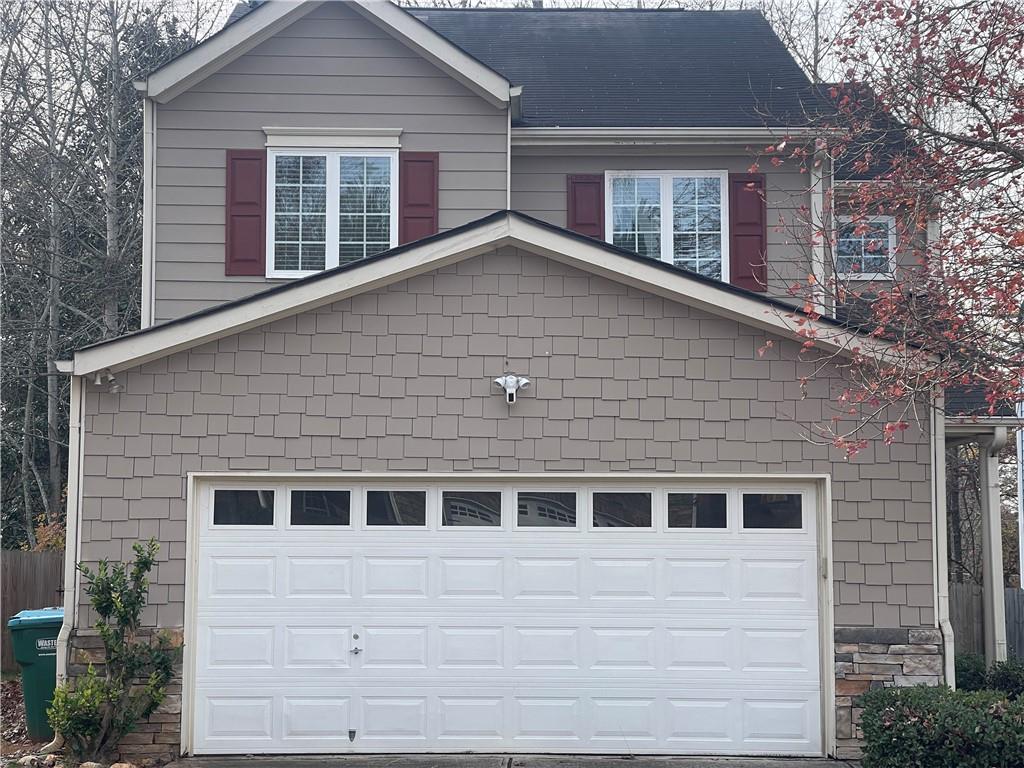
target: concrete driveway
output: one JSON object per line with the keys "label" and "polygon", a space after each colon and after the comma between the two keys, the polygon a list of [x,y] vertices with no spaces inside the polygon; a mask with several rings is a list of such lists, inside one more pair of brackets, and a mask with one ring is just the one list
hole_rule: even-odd
{"label": "concrete driveway", "polygon": [[388,755],[380,756],[230,757],[205,757],[181,759],[167,768],[856,768],[858,762],[815,758],[698,758],[605,756],[455,755]]}

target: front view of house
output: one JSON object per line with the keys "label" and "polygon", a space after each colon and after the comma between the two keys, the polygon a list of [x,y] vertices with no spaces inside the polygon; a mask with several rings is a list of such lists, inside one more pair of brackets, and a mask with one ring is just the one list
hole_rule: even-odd
{"label": "front view of house", "polygon": [[[807,105],[808,82],[758,13],[402,9],[382,2],[269,2],[242,6],[226,29],[141,82],[147,127],[143,330],[77,351],[73,361],[69,562],[128,558],[133,542],[155,536],[161,546],[146,623],[172,632],[184,644],[180,680],[147,727],[125,738],[124,754],[491,752],[770,755],[847,755],[856,750],[855,697],[873,685],[950,680],[952,640],[945,615],[941,416],[907,429],[891,447],[878,440],[852,459],[807,434],[833,415],[843,370],[800,355],[807,323],[836,340],[851,332],[833,320],[804,318],[788,306],[790,282],[828,269],[815,248],[800,246],[801,211],[819,210],[832,172],[787,161],[752,173],[750,147],[764,145]],[[61,674],[76,675],[95,655],[94,621],[78,580],[61,637]],[[869,236],[837,223],[844,270],[881,275],[891,222],[880,216]],[[864,339],[866,354],[884,354],[884,343]]]}

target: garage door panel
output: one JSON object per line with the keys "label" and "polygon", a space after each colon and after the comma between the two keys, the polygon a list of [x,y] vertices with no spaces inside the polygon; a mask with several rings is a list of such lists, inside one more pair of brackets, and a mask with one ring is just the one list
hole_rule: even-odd
{"label": "garage door panel", "polygon": [[[351,527],[290,528],[280,518],[267,530],[203,527],[200,536],[192,743],[196,753],[451,751],[513,751],[741,754],[821,754],[817,554],[811,518],[800,531],[741,532],[733,509],[728,530],[665,530],[662,520],[651,529],[514,529],[511,524],[469,532],[442,528],[429,508],[442,494],[430,491],[426,526],[374,529],[361,524],[356,502]],[[277,499],[288,499],[285,487],[276,487]]]}
{"label": "garage door panel", "polygon": [[323,695],[319,696],[282,696],[282,719],[281,736],[283,741],[298,740],[309,740],[319,743],[335,743],[334,747],[344,747],[348,742],[348,731],[355,726],[352,713],[351,697],[345,696]]}

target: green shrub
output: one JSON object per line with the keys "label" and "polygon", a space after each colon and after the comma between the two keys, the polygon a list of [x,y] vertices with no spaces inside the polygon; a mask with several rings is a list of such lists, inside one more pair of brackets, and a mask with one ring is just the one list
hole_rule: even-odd
{"label": "green shrub", "polygon": [[1020,768],[1024,759],[1024,700],[1009,702],[1002,693],[993,691],[953,691],[948,688],[919,686],[912,688],[886,688],[869,691],[858,702],[864,709],[861,720],[865,741],[863,761],[864,768]]}
{"label": "green shrub", "polygon": [[48,714],[50,724],[64,739],[66,749],[77,762],[102,761],[114,750],[119,740],[159,706],[172,673],[172,658],[163,638],[155,645],[137,638],[141,615],[146,604],[149,585],[148,575],[154,564],[158,546],[152,538],[147,545],[134,544],[135,559],[130,565],[118,563],[112,566],[106,561],[100,561],[95,572],[79,564],[91,604],[99,617],[95,625],[103,643],[105,654],[102,677],[90,664],[87,674],[76,681],[74,687],[62,684],[55,692]]}
{"label": "green shrub", "polygon": [[1005,661],[994,663],[988,672],[987,684],[990,689],[1004,692],[1012,698],[1021,698],[1024,694],[1024,661],[1016,657],[1011,657]]}
{"label": "green shrub", "polygon": [[982,654],[964,653],[955,655],[955,677],[957,690],[978,691],[986,688],[986,661]]}

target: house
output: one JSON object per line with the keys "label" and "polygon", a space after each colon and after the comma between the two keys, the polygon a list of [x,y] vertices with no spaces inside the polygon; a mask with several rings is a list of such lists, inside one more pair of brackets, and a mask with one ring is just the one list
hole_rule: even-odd
{"label": "house", "polygon": [[[78,351],[62,368],[72,376],[68,607],[58,655],[61,675],[78,674],[98,646],[73,562],[128,558],[132,542],[153,536],[162,544],[146,623],[172,632],[184,646],[180,679],[148,727],[124,740],[125,754],[456,752],[851,755],[857,752],[854,699],[871,685],[952,682],[952,644],[944,582],[943,419],[910,428],[890,447],[878,441],[854,458],[805,437],[807,427],[829,419],[843,372],[831,363],[801,387],[803,322],[838,343],[854,329],[792,310],[789,282],[827,269],[818,249],[798,246],[801,211],[820,211],[830,170],[787,162],[752,173],[750,150],[803,123],[812,104],[809,83],[759,13],[404,9],[381,2],[272,2],[245,7],[230,26],[138,84],[146,103],[143,329]],[[848,235],[850,267],[873,275],[879,255]],[[884,354],[886,342],[863,340],[866,354]]]}

